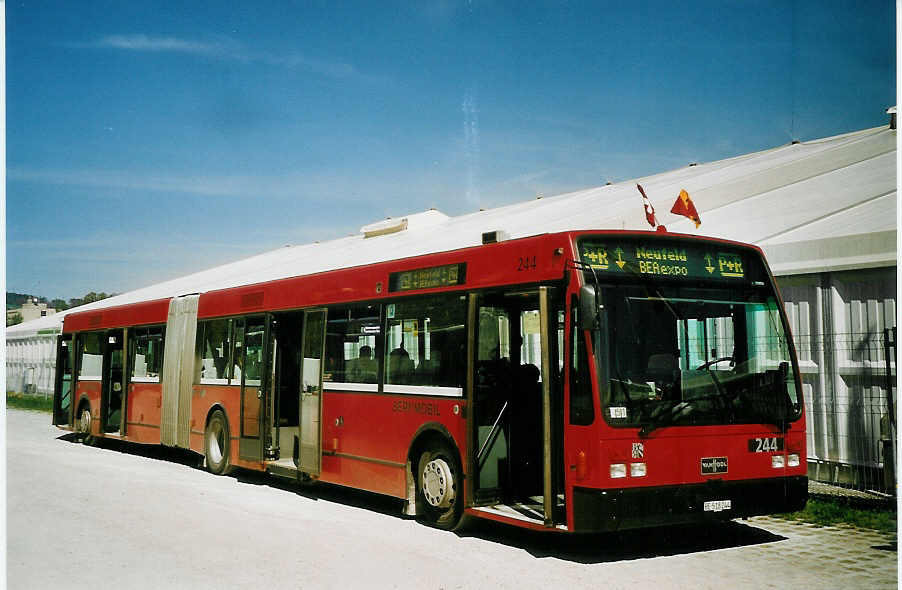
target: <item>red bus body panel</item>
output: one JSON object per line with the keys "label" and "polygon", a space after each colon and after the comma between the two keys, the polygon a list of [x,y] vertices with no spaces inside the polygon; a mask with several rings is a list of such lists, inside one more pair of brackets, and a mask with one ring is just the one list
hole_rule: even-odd
{"label": "red bus body panel", "polygon": [[406,470],[407,454],[416,435],[427,424],[433,427],[440,425],[452,438],[461,452],[462,460],[466,457],[465,421],[461,417],[464,413],[465,401],[460,398],[454,398],[368,393],[331,392],[326,389],[323,400],[323,457],[321,479],[328,482],[354,487],[402,498],[406,496]]}
{"label": "red bus body panel", "polygon": [[148,444],[160,444],[161,438],[160,428],[161,418],[162,385],[158,383],[144,383],[137,382],[129,384],[127,400],[127,413],[126,440]]}

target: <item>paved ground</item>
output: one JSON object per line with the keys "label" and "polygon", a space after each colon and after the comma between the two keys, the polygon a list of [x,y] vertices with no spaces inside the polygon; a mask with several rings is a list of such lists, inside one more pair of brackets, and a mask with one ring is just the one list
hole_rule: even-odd
{"label": "paved ground", "polygon": [[889,509],[896,505],[896,498],[880,492],[859,490],[826,483],[809,480],[808,489],[810,498],[827,499],[840,502],[849,506],[865,509]]}
{"label": "paved ground", "polygon": [[114,444],[95,449],[70,442],[61,432],[47,425],[49,415],[12,410],[8,414],[8,588],[349,588],[574,588],[866,588],[896,588],[897,554],[895,537],[848,528],[821,528],[764,517],[706,529],[684,528],[582,537],[539,534],[487,523],[462,536],[433,530],[397,516],[400,506],[395,500],[326,486],[302,490],[249,473],[219,478],[195,468],[193,455],[160,449]]}

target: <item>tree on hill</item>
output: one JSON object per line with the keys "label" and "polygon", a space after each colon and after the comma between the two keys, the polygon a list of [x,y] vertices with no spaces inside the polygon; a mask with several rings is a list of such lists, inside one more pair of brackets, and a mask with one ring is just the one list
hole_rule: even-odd
{"label": "tree on hill", "polygon": [[27,302],[31,301],[32,299],[39,303],[48,303],[48,299],[46,297],[12,292],[6,292],[6,302],[8,308],[16,308],[20,307]]}
{"label": "tree on hill", "polygon": [[33,299],[39,303],[46,303],[49,307],[59,311],[108,298],[116,294],[114,293],[97,292],[91,291],[83,296],[76,298],[72,298],[67,301],[60,298],[49,300],[46,297],[12,292],[7,292],[6,296],[7,304],[7,309],[15,309],[20,307]]}
{"label": "tree on hill", "polygon": [[74,307],[102,300],[115,295],[115,293],[108,294],[104,292],[97,293],[92,291],[80,298],[75,298],[69,299],[69,303],[68,307]]}
{"label": "tree on hill", "polygon": [[6,301],[7,305],[15,308],[20,306],[34,297],[32,295],[12,292],[6,292]]}

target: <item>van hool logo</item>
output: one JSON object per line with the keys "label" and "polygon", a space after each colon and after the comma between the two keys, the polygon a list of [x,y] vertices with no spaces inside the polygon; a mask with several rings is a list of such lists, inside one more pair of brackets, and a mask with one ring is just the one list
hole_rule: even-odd
{"label": "van hool logo", "polygon": [[632,442],[632,453],[631,455],[633,459],[639,459],[644,457],[644,444],[640,442]]}
{"label": "van hool logo", "polygon": [[701,474],[714,474],[727,473],[728,469],[728,461],[727,457],[710,457],[701,459]]}

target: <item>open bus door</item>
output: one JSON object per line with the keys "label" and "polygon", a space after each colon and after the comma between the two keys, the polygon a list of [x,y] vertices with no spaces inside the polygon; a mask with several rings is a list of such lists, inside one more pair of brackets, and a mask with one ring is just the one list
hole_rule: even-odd
{"label": "open bus door", "polygon": [[476,324],[475,347],[475,366],[470,433],[470,473],[474,474],[473,495],[468,498],[472,505],[500,514],[553,526],[564,519],[560,495],[562,489],[555,477],[560,470],[558,452],[553,451],[560,443],[561,419],[558,371],[559,347],[550,323],[556,314],[552,309],[550,288],[541,287],[531,290],[488,293],[477,295],[472,320]]}
{"label": "open bus door", "polygon": [[101,404],[100,411],[102,432],[109,433],[119,433],[123,430],[125,409],[125,393],[127,389],[125,365],[126,339],[126,331],[121,329],[107,331],[105,335],[106,341],[104,347],[101,384]]}
{"label": "open bus door", "polygon": [[53,410],[53,425],[65,425],[72,424],[73,403],[72,405],[74,379],[73,374],[75,348],[73,344],[72,334],[61,334],[57,339],[56,371],[54,385]]}
{"label": "open bus door", "polygon": [[302,360],[301,371],[299,455],[298,466],[299,470],[312,476],[318,476],[321,470],[322,400],[323,361],[325,344],[326,309],[305,310],[304,317],[301,356]]}

